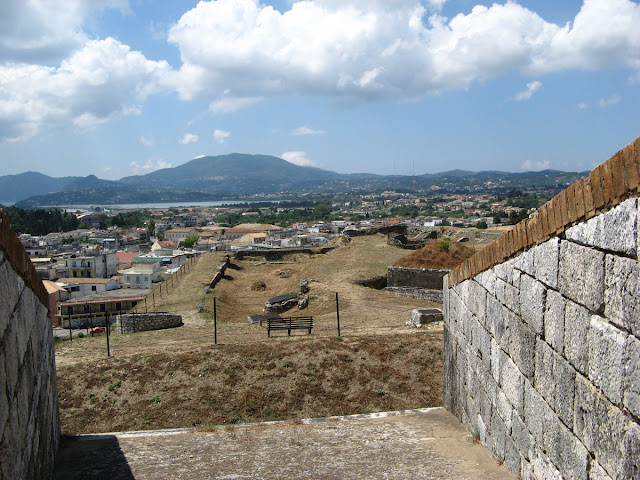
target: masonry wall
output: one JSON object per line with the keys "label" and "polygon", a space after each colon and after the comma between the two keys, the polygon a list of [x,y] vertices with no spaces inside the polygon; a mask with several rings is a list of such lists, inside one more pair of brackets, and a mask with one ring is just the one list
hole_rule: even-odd
{"label": "masonry wall", "polygon": [[5,214],[0,209],[0,478],[48,478],[52,476],[55,456],[58,446],[60,434],[53,341],[48,309],[48,297],[45,289],[27,255],[12,229]]}
{"label": "masonry wall", "polygon": [[578,478],[583,479],[640,478],[640,290],[638,190],[640,176],[639,139],[559,196],[528,220],[456,269],[445,279],[444,296],[445,334],[445,404],[496,457],[504,461],[513,472],[523,478]]}
{"label": "masonry wall", "polygon": [[181,315],[157,312],[155,313],[127,314],[117,316],[116,331],[121,334],[128,334],[143,331],[148,331],[155,330],[178,327],[183,325],[182,319]]}

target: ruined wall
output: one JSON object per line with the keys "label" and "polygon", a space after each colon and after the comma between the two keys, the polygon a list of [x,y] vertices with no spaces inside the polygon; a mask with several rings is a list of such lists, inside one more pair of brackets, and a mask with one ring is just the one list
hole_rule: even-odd
{"label": "ruined wall", "polygon": [[525,478],[640,478],[640,290],[638,190],[640,183],[639,139],[540,209],[536,217],[525,222],[450,273],[445,282],[444,294],[445,326],[445,404],[497,458],[503,459],[513,472]]}
{"label": "ruined wall", "polygon": [[116,329],[119,334],[128,334],[143,331],[147,331],[178,327],[183,325],[182,316],[175,314],[158,312],[154,313],[126,314],[117,316]]}
{"label": "ruined wall", "polygon": [[58,447],[60,432],[53,341],[48,309],[48,295],[29,258],[10,226],[7,216],[0,209],[0,478],[48,478],[53,474],[54,457]]}
{"label": "ruined wall", "polygon": [[443,285],[443,278],[450,270],[416,268],[398,267],[388,267],[387,272],[387,287],[410,287],[441,290]]}

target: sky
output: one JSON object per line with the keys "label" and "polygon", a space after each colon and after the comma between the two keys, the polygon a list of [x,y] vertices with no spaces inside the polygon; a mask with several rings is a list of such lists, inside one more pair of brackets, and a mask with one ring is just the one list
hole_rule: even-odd
{"label": "sky", "polygon": [[0,176],[34,170],[54,177],[95,175],[110,180],[180,165],[200,156],[239,153],[275,155],[293,163],[347,173],[360,172],[407,175],[442,172],[450,169],[521,171],[552,169],[568,171],[591,170],[640,135],[640,3],[627,0],[495,0],[211,0],[3,0],[0,4]]}

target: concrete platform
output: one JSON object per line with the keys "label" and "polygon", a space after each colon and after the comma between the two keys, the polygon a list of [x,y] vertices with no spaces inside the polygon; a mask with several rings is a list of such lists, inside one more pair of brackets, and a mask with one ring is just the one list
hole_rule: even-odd
{"label": "concrete platform", "polygon": [[438,408],[376,414],[304,420],[300,423],[280,422],[214,428],[206,432],[185,429],[148,432],[133,432],[65,437],[59,454],[55,475],[56,479],[183,479],[487,479],[515,479],[513,475],[470,436],[455,417],[443,409]]}

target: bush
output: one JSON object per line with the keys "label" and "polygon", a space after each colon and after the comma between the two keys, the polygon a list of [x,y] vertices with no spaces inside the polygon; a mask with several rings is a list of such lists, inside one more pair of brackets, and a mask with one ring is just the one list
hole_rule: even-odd
{"label": "bush", "polygon": [[441,241],[439,247],[439,251],[442,252],[449,252],[450,247],[450,243],[447,241]]}
{"label": "bush", "polygon": [[475,227],[478,229],[487,229],[488,227],[487,223],[485,221],[481,221],[477,223],[476,223]]}

